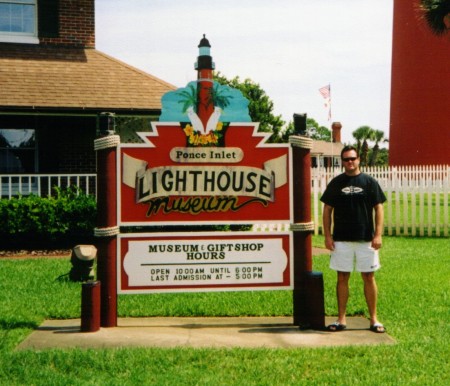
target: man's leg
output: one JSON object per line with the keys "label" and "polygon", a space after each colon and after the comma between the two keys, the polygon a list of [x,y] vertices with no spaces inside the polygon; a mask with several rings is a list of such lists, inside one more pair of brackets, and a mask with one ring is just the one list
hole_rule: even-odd
{"label": "man's leg", "polygon": [[349,296],[349,284],[350,272],[343,272],[337,271],[337,283],[336,290],[337,294],[338,310],[338,322],[346,326],[346,308]]}
{"label": "man's leg", "polygon": [[370,324],[371,326],[378,323],[377,314],[377,298],[378,292],[374,272],[362,272],[362,276],[364,283],[364,292],[369,312],[370,318]]}
{"label": "man's leg", "polygon": [[354,243],[336,241],[334,244],[335,249],[331,252],[330,261],[330,268],[337,272],[337,278],[336,291],[338,307],[338,320],[326,328],[330,331],[342,331],[346,326],[346,309],[349,296],[349,281],[350,275],[353,270],[354,250]]}

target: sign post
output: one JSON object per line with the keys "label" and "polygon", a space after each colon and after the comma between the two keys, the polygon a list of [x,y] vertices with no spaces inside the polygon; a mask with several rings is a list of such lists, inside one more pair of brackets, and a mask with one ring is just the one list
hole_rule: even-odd
{"label": "sign post", "polygon": [[[100,325],[103,327],[113,327],[117,326],[117,285],[116,276],[117,236],[119,233],[119,228],[117,225],[117,167],[116,163],[117,155],[117,148],[120,142],[120,137],[111,130],[104,135],[94,141],[94,148],[97,153],[97,226],[94,231],[95,236],[98,237],[97,250],[97,266],[98,278],[101,284],[100,307]],[[102,117],[99,119],[104,119],[113,120],[113,117]]]}
{"label": "sign post", "polygon": [[290,141],[293,148],[293,190],[294,222],[291,228],[294,233],[294,279],[293,302],[294,325],[298,325],[302,329],[323,329],[325,325],[324,299],[323,292],[323,279],[321,273],[312,271],[312,233],[314,229],[314,224],[311,220],[311,163],[310,150],[312,146],[312,139],[302,136],[291,136]]}

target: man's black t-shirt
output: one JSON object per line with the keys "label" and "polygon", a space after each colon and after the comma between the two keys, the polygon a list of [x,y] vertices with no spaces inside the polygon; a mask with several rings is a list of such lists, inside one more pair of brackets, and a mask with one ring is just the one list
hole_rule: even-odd
{"label": "man's black t-shirt", "polygon": [[331,180],[320,200],[333,208],[333,239],[336,241],[368,241],[372,240],[374,234],[373,211],[373,207],[378,204],[387,200],[381,188],[376,180],[367,174],[361,173],[355,176],[349,176],[344,173]]}

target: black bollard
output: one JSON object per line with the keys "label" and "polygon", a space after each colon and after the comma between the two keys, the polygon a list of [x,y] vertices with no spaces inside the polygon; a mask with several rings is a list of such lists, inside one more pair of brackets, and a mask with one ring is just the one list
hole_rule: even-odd
{"label": "black bollard", "polygon": [[302,275],[302,279],[300,288],[294,290],[294,309],[299,310],[295,313],[297,316],[294,321],[294,324],[299,326],[301,330],[311,329],[318,330],[325,330],[325,324],[324,287],[323,280],[323,276],[321,272],[304,272]]}

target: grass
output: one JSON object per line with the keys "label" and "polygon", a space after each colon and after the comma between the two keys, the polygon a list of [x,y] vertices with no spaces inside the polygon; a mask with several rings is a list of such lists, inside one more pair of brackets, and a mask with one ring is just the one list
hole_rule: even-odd
{"label": "grass", "polygon": [[[15,347],[46,318],[77,318],[80,314],[80,284],[56,279],[70,269],[69,259],[0,260],[0,385],[212,385],[347,385],[352,384],[375,385],[450,385],[450,331],[448,322],[450,309],[450,282],[449,278],[450,258],[448,239],[385,237],[382,253],[382,269],[376,274],[379,290],[379,317],[397,341],[396,345],[304,349],[154,349],[110,349],[88,350],[77,349],[34,351],[16,351]],[[186,315],[292,315],[292,296],[290,291],[251,292],[126,295],[119,297],[119,316]],[[335,294],[335,274],[327,268],[329,258],[324,255],[314,258],[314,269],[323,272],[327,315],[336,315]],[[367,314],[359,275],[352,275],[349,315]],[[314,246],[322,246],[322,238],[314,237]]]}

